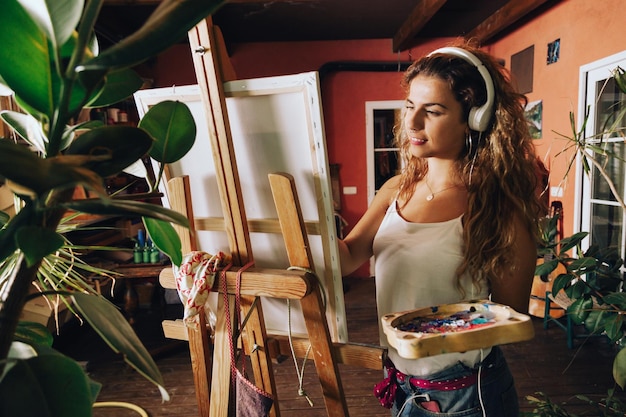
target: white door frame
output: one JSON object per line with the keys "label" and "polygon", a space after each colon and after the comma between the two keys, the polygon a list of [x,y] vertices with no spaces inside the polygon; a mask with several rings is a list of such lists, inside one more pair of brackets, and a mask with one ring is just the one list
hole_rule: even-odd
{"label": "white door frame", "polygon": [[[611,55],[580,67],[579,74],[578,123],[577,129],[581,129],[589,105],[589,115],[594,115],[596,108],[596,91],[595,82],[604,79],[611,77],[611,71],[619,65],[626,68],[626,50],[621,52]],[[584,173],[579,155],[577,155],[577,171],[575,188],[576,192],[576,205],[574,211],[574,232],[589,231],[591,220],[591,182],[589,176]],[[595,128],[595,119],[591,116],[587,122],[585,134],[586,138],[592,136]],[[589,245],[588,237],[583,243],[585,248]]]}

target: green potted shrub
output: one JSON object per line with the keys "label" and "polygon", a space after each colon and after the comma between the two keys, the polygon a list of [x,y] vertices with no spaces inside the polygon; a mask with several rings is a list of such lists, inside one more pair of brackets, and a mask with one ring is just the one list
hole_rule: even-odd
{"label": "green potted shrub", "polygon": [[[624,263],[616,247],[601,247],[592,243],[586,250],[582,245],[589,232],[584,231],[554,242],[556,219],[550,219],[542,231],[543,239],[538,255],[545,260],[536,267],[535,274],[539,276],[552,274],[561,265],[565,268],[565,272],[559,274],[554,280],[552,286],[552,294],[557,294],[562,290],[571,302],[566,312],[575,324],[584,325],[588,334],[604,334],[618,348],[613,365],[613,378],[622,390],[626,387],[626,342],[626,294],[623,290],[624,275],[621,269]],[[621,105],[614,108],[614,113],[600,130],[599,134],[589,137],[584,135],[587,117],[583,122],[582,127],[577,129],[574,115],[570,113],[572,135],[561,135],[568,141],[562,153],[566,154],[569,149],[575,150],[569,166],[573,165],[576,157],[580,158],[584,172],[588,175],[593,167],[609,187],[622,210],[626,210],[626,204],[611,178],[604,168],[607,158],[612,158],[622,163],[626,163],[603,139],[607,137],[624,137],[626,132],[623,122],[626,115],[626,106]],[[622,416],[626,414],[626,406],[615,395],[615,389],[608,389],[608,396],[598,402],[581,395],[574,396],[587,403],[607,416]],[[541,393],[537,396],[528,398],[537,408],[535,412],[524,414],[530,416],[569,416],[565,406],[552,403],[548,397]],[[618,66],[612,74],[617,86],[622,93],[626,93],[626,72]]]}
{"label": "green potted shrub", "polygon": [[[160,388],[164,398],[168,398],[158,368],[116,307],[81,282],[79,273],[75,280],[63,273],[65,267],[79,261],[72,255],[70,244],[61,232],[68,212],[142,217],[153,243],[175,263],[181,262],[180,243],[171,223],[188,226],[186,219],[175,212],[154,204],[109,196],[103,186],[104,179],[130,167],[146,154],[163,164],[179,160],[190,148],[196,134],[189,111],[182,103],[168,102],[148,112],[137,128],[125,126],[106,126],[93,122],[74,124],[83,109],[107,106],[131,96],[141,85],[141,80],[132,69],[135,65],[159,53],[184,37],[193,26],[216,10],[224,0],[163,0],[141,28],[117,44],[99,52],[93,27],[104,0],[5,0],[0,15],[0,92],[13,94],[22,112],[3,111],[1,117],[22,139],[0,138],[0,179],[12,190],[19,202],[15,216],[0,211],[0,416],[89,416],[99,389],[98,384],[90,380],[78,364],[51,348],[52,337],[44,327],[18,321],[32,282],[37,280],[47,291],[43,294],[61,297],[74,311],[91,324],[112,348],[122,353],[129,364]],[[73,191],[76,186],[86,187],[96,198],[73,200]],[[78,265],[86,271],[90,271],[90,265]]]}

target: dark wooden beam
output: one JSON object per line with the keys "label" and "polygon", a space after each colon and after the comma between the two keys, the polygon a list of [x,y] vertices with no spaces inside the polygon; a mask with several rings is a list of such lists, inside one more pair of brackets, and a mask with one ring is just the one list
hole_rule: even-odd
{"label": "dark wooden beam", "polygon": [[161,3],[161,0],[104,0],[102,5],[109,6],[156,6]]}
{"label": "dark wooden beam", "polygon": [[393,52],[401,51],[408,48],[411,44],[415,35],[421,31],[428,22],[446,2],[448,0],[420,0],[408,17],[394,36],[393,41]]}
{"label": "dark wooden beam", "polygon": [[548,1],[549,0],[529,0],[523,1],[511,0],[504,6],[499,9],[470,32],[466,36],[466,38],[477,40],[481,45],[526,15]]}

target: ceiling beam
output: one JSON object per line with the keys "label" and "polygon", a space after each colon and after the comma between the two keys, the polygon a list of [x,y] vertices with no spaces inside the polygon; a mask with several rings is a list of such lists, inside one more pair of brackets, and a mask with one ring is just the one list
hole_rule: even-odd
{"label": "ceiling beam", "polygon": [[407,19],[404,22],[400,28],[395,34],[393,38],[393,52],[401,51],[411,46],[413,39],[423,28],[446,2],[448,0],[421,0],[414,8]]}
{"label": "ceiling beam", "polygon": [[161,0],[104,0],[102,5],[109,6],[142,6],[144,5],[155,6],[161,3]]}
{"label": "ceiling beam", "polygon": [[512,0],[502,7],[467,34],[465,38],[477,40],[481,44],[482,44],[520,19],[549,0],[534,0],[518,1]]}

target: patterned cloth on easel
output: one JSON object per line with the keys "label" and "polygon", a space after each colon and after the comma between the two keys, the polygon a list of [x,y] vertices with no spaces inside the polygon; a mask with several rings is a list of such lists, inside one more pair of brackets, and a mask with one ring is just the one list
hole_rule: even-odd
{"label": "patterned cloth on easel", "polygon": [[172,266],[179,296],[184,307],[183,321],[187,326],[192,327],[197,323],[196,317],[203,308],[207,318],[207,323],[211,323],[215,320],[211,319],[212,313],[208,303],[211,290],[219,267],[227,263],[226,255],[220,251],[215,255],[199,251],[193,251],[183,257],[180,267]]}

